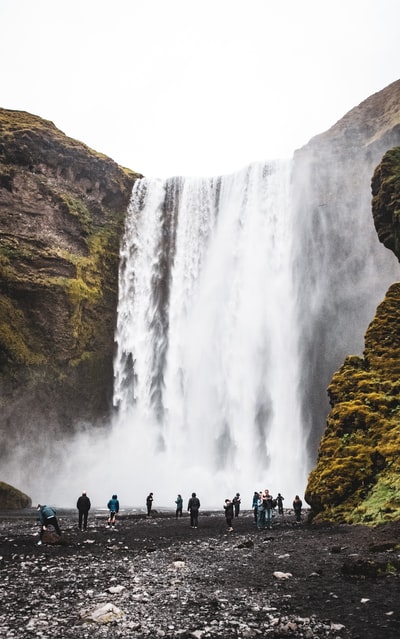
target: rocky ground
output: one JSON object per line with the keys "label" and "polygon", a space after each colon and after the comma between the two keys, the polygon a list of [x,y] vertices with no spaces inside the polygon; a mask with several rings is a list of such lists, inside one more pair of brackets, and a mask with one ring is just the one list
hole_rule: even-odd
{"label": "rocky ground", "polygon": [[399,639],[400,632],[400,523],[370,528],[342,526],[311,526],[305,523],[295,524],[292,512],[275,516],[273,530],[257,531],[250,512],[242,513],[234,522],[234,532],[227,533],[223,514],[201,513],[198,529],[191,529],[187,515],[176,522],[174,514],[155,514],[151,518],[127,512],[119,516],[115,531],[105,528],[105,513],[91,513],[89,530],[85,533],[78,531],[76,514],[72,511],[59,511],[59,521],[63,532],[61,543],[38,546],[37,511],[3,512],[0,524],[0,637],[80,637],[166,637],[197,638],[232,637],[364,639]]}

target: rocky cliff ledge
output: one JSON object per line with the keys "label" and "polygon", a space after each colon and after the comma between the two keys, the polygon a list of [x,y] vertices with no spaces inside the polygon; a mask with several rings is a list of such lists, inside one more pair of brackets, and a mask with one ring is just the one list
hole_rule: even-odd
{"label": "rocky cliff ledge", "polygon": [[[2,455],[24,437],[32,444],[39,439],[46,443],[50,431],[64,433],[72,429],[77,422],[88,419],[101,422],[110,409],[113,369],[114,332],[117,298],[119,243],[133,183],[139,176],[75,140],[68,138],[51,123],[28,113],[0,109],[0,434]],[[41,439],[44,415],[48,430]]]}
{"label": "rocky cliff ledge", "polygon": [[[400,283],[395,283],[389,289],[366,333],[363,357],[348,357],[338,372],[334,375],[328,391],[332,409],[328,417],[327,426],[320,445],[316,468],[310,474],[306,494],[306,498],[312,509],[315,520],[334,520],[352,523],[377,523],[389,520],[400,519],[400,462],[399,458],[400,436]],[[400,258],[400,148],[395,148],[385,154],[372,179],[373,216],[379,239]]]}

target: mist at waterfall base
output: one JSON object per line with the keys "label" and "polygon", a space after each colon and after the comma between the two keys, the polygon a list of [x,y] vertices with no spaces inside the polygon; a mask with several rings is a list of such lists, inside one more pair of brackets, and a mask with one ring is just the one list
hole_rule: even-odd
{"label": "mist at waterfall base", "polygon": [[237,174],[213,179],[142,180],[135,185],[121,256],[114,401],[120,414],[113,434],[131,450],[133,475],[139,483],[155,493],[159,502],[166,505],[178,493],[187,496],[194,490],[207,506],[221,506],[224,500],[239,491],[250,508],[253,491],[263,488],[293,496],[305,487],[307,460],[303,430],[300,426],[299,403],[296,398],[298,380],[297,335],[290,255],[291,251],[290,163],[254,164]]}
{"label": "mist at waterfall base", "polygon": [[187,500],[193,491],[198,494],[203,508],[221,508],[225,498],[241,493],[243,508],[250,508],[254,491],[268,488],[273,495],[280,491],[290,504],[295,494],[304,492],[309,464],[306,451],[307,429],[300,421],[297,319],[292,268],[292,208],[290,204],[290,161],[250,165],[237,174],[214,178],[143,179],[136,182],[128,214],[120,258],[119,297],[116,342],[114,405],[117,413],[108,432],[89,428],[71,442],[63,442],[61,471],[50,483],[41,478],[34,489],[47,493],[36,498],[56,504],[73,505],[81,491],[86,489],[94,505],[105,505],[113,493],[117,493],[123,505],[144,507],[146,494],[154,492],[154,507],[173,507],[178,492]]}
{"label": "mist at waterfall base", "polygon": [[[198,494],[203,508],[221,508],[225,498],[240,492],[243,508],[250,508],[253,492],[267,488],[274,495],[281,491],[289,507],[296,493],[302,496],[315,458],[310,457],[309,439],[316,420],[316,406],[325,418],[328,411],[326,385],[346,354],[363,351],[363,335],[381,297],[395,277],[377,257],[390,255],[379,243],[371,219],[368,224],[370,166],[365,168],[365,197],[359,197],[359,212],[352,201],[344,207],[337,198],[317,224],[309,213],[309,205],[298,209],[298,177],[293,187],[292,162],[256,163],[233,175],[211,178],[142,179],[135,183],[121,248],[114,394],[115,416],[107,429],[87,427],[72,441],[47,441],[47,458],[41,464],[21,451],[4,479],[26,491],[34,500],[71,508],[82,490],[87,490],[93,505],[104,508],[113,493],[117,493],[123,506],[145,508],[146,494],[154,492],[154,507],[173,508],[178,492],[187,500],[193,491]],[[321,417],[320,432],[326,425]]]}

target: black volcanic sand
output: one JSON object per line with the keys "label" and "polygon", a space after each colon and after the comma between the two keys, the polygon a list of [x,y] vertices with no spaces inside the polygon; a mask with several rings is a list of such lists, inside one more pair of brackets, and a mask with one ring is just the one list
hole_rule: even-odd
{"label": "black volcanic sand", "polygon": [[[370,528],[334,525],[314,526],[306,523],[296,524],[292,512],[275,516],[272,530],[257,531],[251,512],[242,513],[234,522],[234,531],[228,534],[223,513],[200,513],[198,529],[191,529],[188,514],[176,521],[174,514],[154,514],[150,519],[142,515],[120,514],[115,531],[105,528],[105,513],[90,513],[88,532],[79,532],[75,511],[58,511],[62,533],[61,543],[37,545],[38,535],[37,511],[29,510],[16,513],[2,513],[0,528],[0,637],[194,637],[271,637],[400,639],[400,522]],[[109,622],[89,621],[87,616],[104,605],[111,613]]]}

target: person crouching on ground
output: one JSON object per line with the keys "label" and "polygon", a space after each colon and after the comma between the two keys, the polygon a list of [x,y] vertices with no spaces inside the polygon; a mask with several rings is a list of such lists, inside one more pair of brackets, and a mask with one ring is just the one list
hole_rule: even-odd
{"label": "person crouching on ground", "polygon": [[107,522],[107,527],[115,527],[116,519],[116,514],[118,514],[119,510],[119,502],[118,498],[116,494],[113,494],[107,505],[107,506],[110,512],[109,511],[109,516]]}
{"label": "person crouching on ground", "polygon": [[229,499],[227,498],[224,505],[225,515],[227,526],[227,531],[229,532],[233,532],[232,521],[234,514],[234,507],[233,502]]}
{"label": "person crouching on ground", "polygon": [[39,541],[36,543],[41,546],[42,542],[43,534],[49,525],[54,527],[57,534],[61,537],[61,530],[60,530],[56,515],[56,510],[50,506],[38,504],[37,508],[39,511],[39,520],[41,525],[41,529],[39,535]]}

